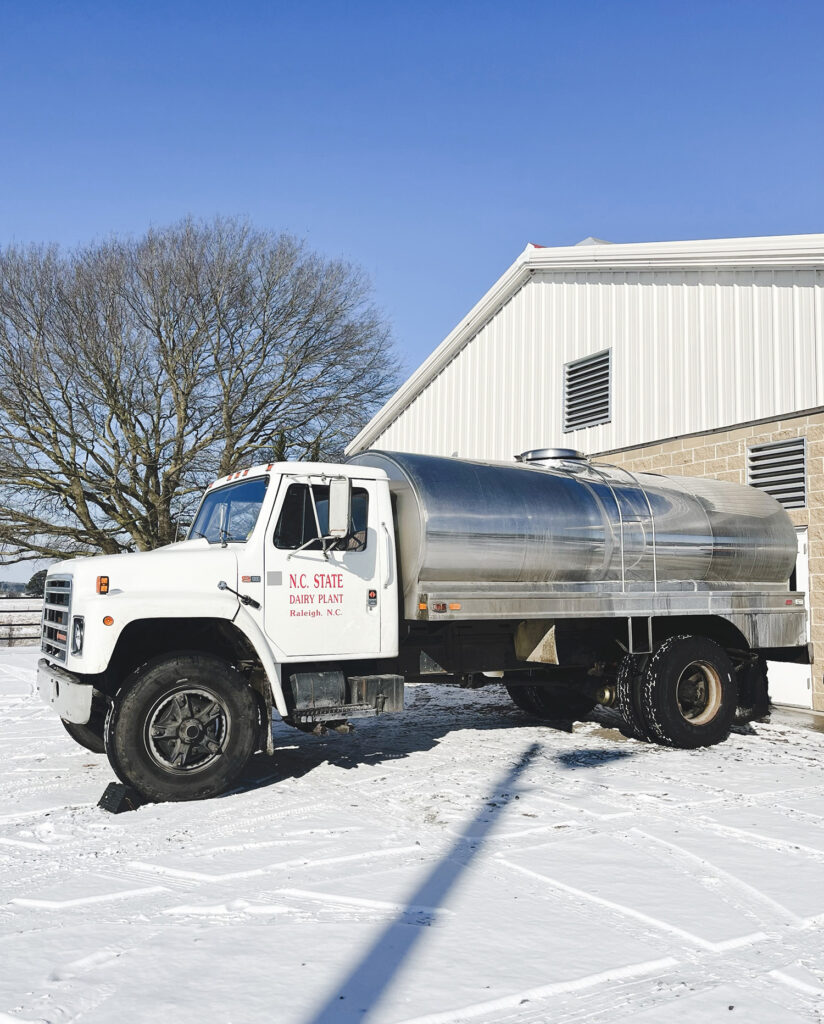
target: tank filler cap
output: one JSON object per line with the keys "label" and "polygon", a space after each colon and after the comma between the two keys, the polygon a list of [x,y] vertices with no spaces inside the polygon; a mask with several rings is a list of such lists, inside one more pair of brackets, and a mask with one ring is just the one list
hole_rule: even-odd
{"label": "tank filler cap", "polygon": [[585,454],[577,450],[562,448],[543,448],[527,451],[515,456],[515,462],[541,465],[559,461],[575,461],[584,462],[588,461]]}

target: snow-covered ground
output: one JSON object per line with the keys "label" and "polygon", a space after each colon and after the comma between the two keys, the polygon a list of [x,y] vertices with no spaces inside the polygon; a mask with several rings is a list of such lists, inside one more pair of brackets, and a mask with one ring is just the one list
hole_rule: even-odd
{"label": "snow-covered ground", "polygon": [[95,807],[111,775],[106,760],[77,747],[33,694],[34,649],[0,649],[0,1020],[131,1024],[137,1022],[328,1024],[411,1022],[418,1024],[550,1024],[683,1021],[810,1022],[824,1020],[824,736],[783,724],[760,725],[714,749],[686,753],[640,744],[592,721],[568,733],[532,724],[496,686],[473,692],[427,684],[408,687],[406,713],[359,725],[354,736],[313,737],[277,726],[278,756],[257,758],[244,789],[207,803],[147,806],[115,817]]}

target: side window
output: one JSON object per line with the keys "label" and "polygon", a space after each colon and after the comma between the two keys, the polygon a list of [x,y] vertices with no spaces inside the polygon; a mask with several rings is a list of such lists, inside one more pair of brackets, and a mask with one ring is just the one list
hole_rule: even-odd
{"label": "side window", "polygon": [[308,486],[300,484],[290,484],[287,490],[275,530],[274,537],[275,546],[280,549],[295,549],[301,546],[309,537],[317,535],[311,505],[308,496]]}
{"label": "side window", "polygon": [[[277,548],[294,550],[306,544],[306,550],[321,550],[321,545],[308,485],[292,483],[287,490],[272,540]],[[368,517],[368,494],[365,489],[355,487],[352,492],[350,532],[347,538],[336,542],[333,547],[338,550],[360,551],[366,549]],[[315,484],[312,488],[321,534],[325,533],[328,527],[328,510],[329,488]]]}

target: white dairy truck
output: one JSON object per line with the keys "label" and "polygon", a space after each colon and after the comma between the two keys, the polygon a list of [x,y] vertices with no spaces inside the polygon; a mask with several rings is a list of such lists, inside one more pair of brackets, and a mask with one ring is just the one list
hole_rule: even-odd
{"label": "white dairy truck", "polygon": [[195,799],[218,794],[236,781],[254,750],[272,751],[272,715],[302,730],[347,729],[351,719],[402,710],[404,681],[419,678],[422,655],[444,670],[431,678],[473,686],[503,683],[517,706],[539,719],[576,719],[599,703],[616,707],[625,731],[636,738],[689,749],[725,740],[737,711],[764,712],[767,705],[766,660],[807,661],[804,596],[788,587],[797,549],[794,530],[784,509],[765,492],[722,481],[639,474],[595,463],[568,449],[527,451],[508,465],[373,450],[342,464],[275,463],[233,473],[208,487],[186,540],[149,552],[73,559],[51,567],[47,578],[37,687],[79,744],[106,753],[117,776],[149,800]]}

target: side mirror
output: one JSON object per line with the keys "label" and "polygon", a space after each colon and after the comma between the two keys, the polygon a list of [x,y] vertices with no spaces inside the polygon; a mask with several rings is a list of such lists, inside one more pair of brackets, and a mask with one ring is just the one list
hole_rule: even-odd
{"label": "side mirror", "polygon": [[351,479],[340,477],[331,480],[329,486],[328,528],[327,535],[332,538],[345,538],[350,533],[351,513]]}

